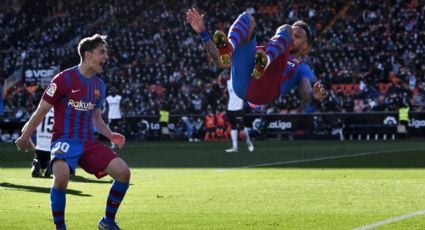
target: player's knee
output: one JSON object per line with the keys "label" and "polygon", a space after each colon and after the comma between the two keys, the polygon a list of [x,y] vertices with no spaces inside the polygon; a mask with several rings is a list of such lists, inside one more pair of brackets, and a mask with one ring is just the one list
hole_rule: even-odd
{"label": "player's knee", "polygon": [[69,178],[69,173],[55,173],[54,176],[53,187],[64,190],[66,189],[68,184]]}
{"label": "player's knee", "polygon": [[131,174],[131,172],[128,166],[126,165],[122,167],[119,173],[121,176],[122,177],[126,179],[128,181],[129,181]]}
{"label": "player's knee", "polygon": [[59,159],[55,159],[52,164],[53,176],[54,176],[53,187],[61,189],[66,189],[69,179],[70,173],[70,169],[67,163],[63,160]]}
{"label": "player's knee", "polygon": [[121,182],[125,182],[128,183],[130,181],[131,173],[130,169],[127,167],[125,167],[121,169],[117,172],[116,179],[117,180]]}
{"label": "player's knee", "polygon": [[107,173],[111,175],[114,179],[121,182],[128,183],[130,179],[131,173],[129,168],[125,162],[120,158],[115,158],[110,164],[107,169]]}

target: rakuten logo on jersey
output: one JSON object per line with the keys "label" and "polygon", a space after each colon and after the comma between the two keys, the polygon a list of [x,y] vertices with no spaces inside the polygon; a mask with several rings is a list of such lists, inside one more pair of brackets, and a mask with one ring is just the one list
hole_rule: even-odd
{"label": "rakuten logo on jersey", "polygon": [[70,101],[69,99],[68,106],[74,107],[73,108],[76,110],[84,111],[88,111],[94,109],[95,106],[96,105],[90,102],[84,102],[80,100],[81,101],[75,101],[71,99]]}

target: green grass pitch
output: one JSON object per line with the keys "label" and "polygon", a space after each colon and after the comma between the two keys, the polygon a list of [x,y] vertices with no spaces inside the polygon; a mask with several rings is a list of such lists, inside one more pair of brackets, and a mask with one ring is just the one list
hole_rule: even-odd
{"label": "green grass pitch", "polygon": [[[118,152],[132,169],[131,185],[117,215],[117,220],[124,229],[297,229],[425,229],[425,167],[425,142],[421,140],[408,141],[354,141],[350,142],[326,141],[259,141],[255,143],[255,152],[250,153],[241,141],[239,153],[225,153],[224,150],[231,142],[192,143],[180,142],[131,142]],[[0,145],[0,229],[54,229],[50,213],[49,194],[51,179],[30,177],[31,153],[18,152],[13,144],[4,144]],[[111,181],[109,177],[99,180],[77,168],[77,175],[70,180],[67,196],[66,219],[68,229],[96,229],[98,221],[103,214],[107,195]]]}

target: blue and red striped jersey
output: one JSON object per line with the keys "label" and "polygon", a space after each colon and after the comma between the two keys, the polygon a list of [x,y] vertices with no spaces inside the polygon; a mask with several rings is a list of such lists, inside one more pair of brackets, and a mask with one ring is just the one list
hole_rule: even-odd
{"label": "blue and red striped jersey", "polygon": [[82,141],[86,141],[95,139],[94,133],[93,120],[95,109],[100,108],[105,98],[105,84],[100,78],[95,75],[89,78],[82,75],[77,66],[62,71],[54,77],[45,91],[42,98],[49,103],[54,106],[54,121],[52,141],[63,138],[72,139]]}

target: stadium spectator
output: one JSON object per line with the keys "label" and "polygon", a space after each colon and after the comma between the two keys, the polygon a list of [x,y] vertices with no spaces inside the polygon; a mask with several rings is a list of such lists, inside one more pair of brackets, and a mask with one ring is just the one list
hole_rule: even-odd
{"label": "stadium spectator", "polygon": [[183,130],[182,130],[184,135],[189,142],[198,141],[200,140],[197,138],[195,138],[195,126],[194,121],[192,117],[183,116],[181,119],[181,121],[183,124]]}
{"label": "stadium spectator", "polygon": [[[131,110],[123,111],[124,115],[157,115],[160,103],[171,104],[170,110],[173,114],[186,113],[200,114],[210,106],[213,110],[226,103],[226,94],[215,89],[214,82],[219,71],[209,64],[199,40],[192,35],[180,16],[182,9],[190,8],[194,2],[161,0],[153,2],[132,0],[124,2],[110,0],[86,2],[77,0],[63,1],[31,1],[25,0],[18,10],[5,6],[0,12],[0,83],[20,69],[43,68],[53,65],[66,69],[78,61],[78,56],[71,46],[77,38],[101,31],[110,35],[110,61],[106,64],[103,78],[106,84],[116,86],[122,97],[122,104],[133,105]],[[360,100],[366,105],[368,98],[378,102],[382,96],[382,106],[376,106],[373,111],[397,111],[397,106],[387,102],[402,100],[403,94],[386,93],[391,83],[399,90],[408,92],[408,98],[412,103],[411,111],[422,110],[424,101],[423,86],[425,79],[425,57],[421,54],[425,52],[425,5],[420,1],[369,1],[321,0],[313,2],[271,1],[247,1],[229,0],[225,2],[205,0],[194,4],[207,15],[207,27],[227,30],[233,18],[242,10],[248,9],[255,16],[257,26],[263,28],[256,33],[258,43],[263,43],[271,38],[277,25],[302,19],[308,23],[314,36],[314,44],[306,61],[313,67],[316,75],[329,90],[334,85],[354,87],[343,91],[344,96],[342,111],[354,111],[354,100]],[[13,117],[17,107],[22,106],[30,113],[35,110],[34,98],[40,97],[18,87],[9,90],[9,95],[5,100],[5,117]],[[277,99],[271,106],[275,112],[301,112],[302,104],[296,99],[299,92],[291,90],[284,100]],[[370,87],[369,92],[374,91],[373,95],[355,95],[360,80]],[[328,97],[318,108],[321,112],[329,111]],[[196,108],[192,106],[193,94],[198,96]],[[219,100],[209,100],[212,91]],[[229,6],[222,10],[223,3]]]}
{"label": "stadium spectator", "polygon": [[167,108],[166,106],[162,105],[160,108],[159,115],[160,133],[160,139],[161,139],[165,136],[170,137],[170,131],[168,126],[169,124],[170,117],[170,113]]}
{"label": "stadium spectator", "polygon": [[217,139],[228,139],[228,135],[226,132],[226,119],[224,110],[223,110],[220,106],[215,115],[216,124],[216,128],[215,132]]}
{"label": "stadium spectator", "polygon": [[203,139],[206,141],[211,140],[215,140],[216,138],[216,132],[215,134],[216,126],[216,120],[214,114],[211,109],[209,109],[205,117],[205,131],[206,129],[205,135]]}
{"label": "stadium spectator", "polygon": [[404,104],[401,104],[398,110],[398,114],[399,122],[397,130],[401,138],[404,139],[408,136],[409,130],[408,132],[409,116],[409,107],[407,104],[403,103]]}

